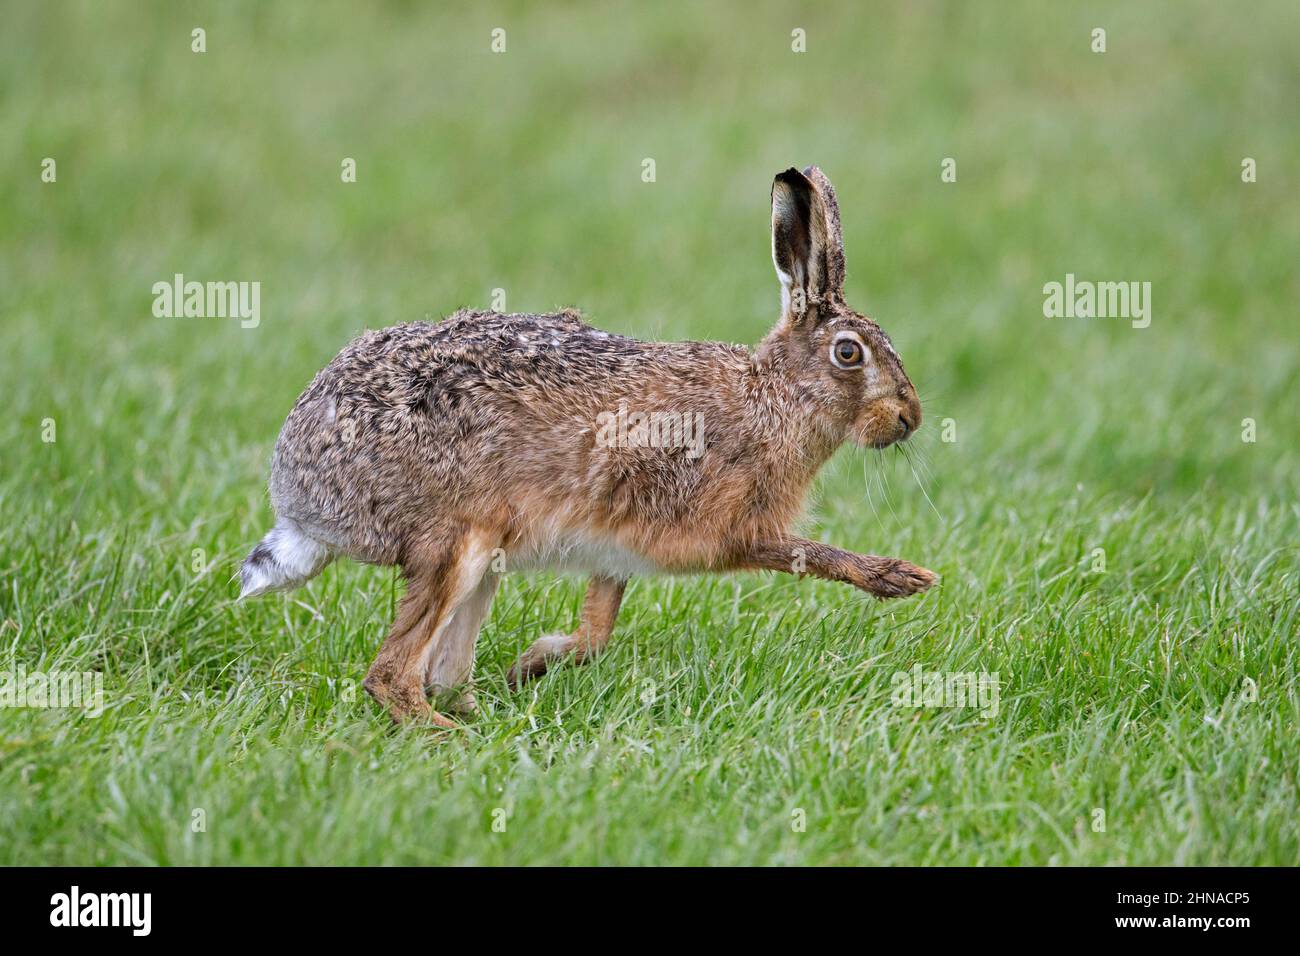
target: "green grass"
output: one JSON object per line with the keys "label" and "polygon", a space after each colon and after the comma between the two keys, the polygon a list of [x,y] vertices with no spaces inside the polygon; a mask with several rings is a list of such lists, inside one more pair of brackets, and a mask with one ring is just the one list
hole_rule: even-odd
{"label": "green grass", "polygon": [[[617,9],[391,3],[363,16],[352,4],[73,4],[9,3],[0,40],[0,377],[0,667],[103,672],[106,712],[0,708],[0,863],[1293,864],[1300,856],[1297,660],[1300,459],[1296,249],[1300,247],[1300,15],[1290,0],[1253,4],[1247,16],[1216,3],[812,5],[629,5]],[[775,317],[778,291],[769,260],[767,190],[776,170],[817,162],[836,183],[845,220],[850,300],[890,330],[926,405],[912,458],[844,449],[823,472],[809,530],[846,548],[906,557],[941,573],[943,586],[919,599],[876,605],[849,588],[782,577],[634,580],[609,652],[590,667],[558,670],[519,695],[505,691],[505,668],[536,635],[573,623],[580,581],[510,577],[481,638],[477,671],[482,714],[450,738],[392,728],[358,688],[399,593],[392,571],[338,564],[300,592],[236,606],[231,575],[271,520],[264,479],[277,427],[310,376],[359,330],[486,304],[497,287],[516,311],[578,305],[601,327],[645,336],[757,341]],[[150,286],[173,275],[262,282],[262,324],[153,318]],[[1153,282],[1153,324],[1043,318],[1042,285],[1065,276]],[[892,706],[890,677],[919,663],[927,670],[997,672],[999,713]],[[489,54],[489,30],[507,28],[508,53]],[[1108,53],[1089,52],[1092,27],[1108,28]],[[359,182],[340,183],[342,157],[357,158]],[[190,53],[192,27],[206,27],[208,53]],[[958,182],[940,183],[940,160],[957,158]],[[808,54],[790,53],[792,28],[807,30]],[[1258,183],[1240,181],[1244,156],[1258,160]],[[58,182],[40,183],[45,156],[57,159]],[[657,182],[641,182],[642,158],[656,159]]]}

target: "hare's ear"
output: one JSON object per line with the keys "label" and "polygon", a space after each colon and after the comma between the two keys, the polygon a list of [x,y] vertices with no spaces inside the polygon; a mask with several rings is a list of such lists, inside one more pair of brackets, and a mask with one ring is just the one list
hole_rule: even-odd
{"label": "hare's ear", "polygon": [[810,167],[803,174],[793,167],[777,175],[772,186],[772,239],[773,261],[782,287],[783,315],[798,323],[807,315],[810,307],[828,295],[841,293],[844,276],[844,263],[837,205],[829,180],[815,167]]}
{"label": "hare's ear", "polygon": [[810,166],[804,170],[804,174],[814,186],[817,192],[825,225],[826,237],[826,251],[827,283],[830,291],[842,294],[845,277],[845,259],[843,237],[836,194],[830,181],[818,167]]}

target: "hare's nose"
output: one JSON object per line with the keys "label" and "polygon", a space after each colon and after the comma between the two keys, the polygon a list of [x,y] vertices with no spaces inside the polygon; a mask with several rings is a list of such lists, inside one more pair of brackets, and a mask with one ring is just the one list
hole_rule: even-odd
{"label": "hare's nose", "polygon": [[900,409],[898,415],[898,420],[903,430],[899,440],[906,440],[919,426],[921,422],[921,410],[919,401],[914,391],[910,389],[906,401]]}

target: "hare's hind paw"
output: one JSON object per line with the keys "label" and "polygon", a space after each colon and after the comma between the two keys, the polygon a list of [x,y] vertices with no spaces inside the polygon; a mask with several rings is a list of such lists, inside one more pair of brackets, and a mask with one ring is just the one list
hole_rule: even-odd
{"label": "hare's hind paw", "polygon": [[440,728],[455,729],[458,725],[453,721],[432,709],[425,698],[423,687],[384,683],[373,675],[368,675],[363,682],[363,687],[371,697],[386,708],[393,722],[398,725],[427,721]]}
{"label": "hare's hind paw", "polygon": [[476,696],[472,690],[446,690],[439,688],[433,688],[433,703],[441,710],[454,715],[467,718],[475,715],[479,711]]}

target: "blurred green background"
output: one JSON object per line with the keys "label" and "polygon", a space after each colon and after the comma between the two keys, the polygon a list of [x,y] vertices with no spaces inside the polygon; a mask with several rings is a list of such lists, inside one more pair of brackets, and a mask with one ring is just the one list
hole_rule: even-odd
{"label": "blurred green background", "polygon": [[[110,709],[97,723],[59,711],[0,711],[0,862],[1294,862],[1297,856],[1296,662],[1300,181],[1300,8],[1293,2],[784,4],[31,3],[8,0],[0,42],[0,373],[9,410],[0,420],[0,655],[32,667],[104,670]],[[813,531],[848,548],[901,555],[942,573],[945,586],[919,601],[876,606],[834,585],[759,578],[635,583],[608,657],[516,696],[504,692],[503,669],[537,633],[568,624],[581,590],[573,581],[511,579],[479,644],[484,715],[453,742],[388,731],[378,713],[349,692],[383,635],[396,587],[392,572],[341,565],[295,596],[232,606],[236,564],[271,522],[264,477],[278,425],[313,373],[359,330],[485,306],[500,287],[513,311],[579,306],[596,326],[640,336],[757,342],[776,318],[779,296],[770,261],[768,191],[774,172],[815,162],[837,185],[848,255],[848,300],[890,331],[927,411],[912,459],[844,450],[820,484]],[[914,665],[999,671],[1006,686],[1000,720],[889,708],[888,674]],[[260,281],[262,321],[154,318],[151,286],[180,272],[190,279]],[[1043,284],[1065,278],[1152,283],[1153,322],[1043,318]],[[497,835],[486,824],[499,804],[519,823]],[[1111,808],[1105,833],[1080,824],[1096,806]],[[1249,679],[1260,698],[1224,712]],[[807,832],[790,831],[791,807],[808,810]],[[213,816],[205,833],[189,827],[196,806]],[[1242,158],[1257,161],[1258,182],[1242,183]],[[57,183],[41,182],[43,158],[57,160]],[[1107,29],[1107,52],[1091,52],[1093,28]],[[340,182],[343,158],[356,159],[357,182]],[[957,182],[940,182],[943,158],[956,159]],[[490,52],[492,29],[506,30],[506,53]],[[191,52],[192,28],[206,30],[206,53]],[[793,29],[806,30],[807,53],[791,52]]]}

